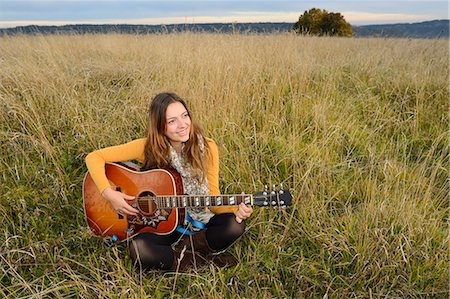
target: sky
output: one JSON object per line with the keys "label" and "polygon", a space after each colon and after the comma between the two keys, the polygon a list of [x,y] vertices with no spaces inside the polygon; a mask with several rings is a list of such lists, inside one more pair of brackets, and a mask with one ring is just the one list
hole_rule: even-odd
{"label": "sky", "polygon": [[449,19],[448,1],[393,0],[389,1],[378,0],[320,1],[246,0],[110,0],[62,0],[54,1],[32,0],[0,0],[0,28],[33,25],[97,24],[181,24],[204,23],[259,22],[284,22],[295,23],[303,12],[312,8],[318,8],[341,13],[349,24],[355,25],[409,23],[440,19]]}

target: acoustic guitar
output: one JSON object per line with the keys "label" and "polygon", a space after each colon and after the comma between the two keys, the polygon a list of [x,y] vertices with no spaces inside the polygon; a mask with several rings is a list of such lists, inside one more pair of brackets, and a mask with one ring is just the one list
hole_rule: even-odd
{"label": "acoustic guitar", "polygon": [[98,190],[89,173],[86,173],[83,184],[84,209],[88,225],[94,234],[111,237],[116,241],[123,241],[137,233],[150,232],[163,235],[172,233],[185,219],[185,208],[194,207],[232,206],[239,205],[242,201],[246,204],[264,207],[285,207],[289,205],[292,197],[289,190],[276,190],[259,192],[254,195],[248,194],[212,195],[184,195],[181,177],[174,169],[156,169],[145,171],[138,171],[138,168],[131,164],[121,163],[106,163],[105,167],[106,175],[112,188],[116,190],[135,197],[135,199],[126,201],[133,207],[139,210],[140,214],[136,216],[119,215],[102,196]]}

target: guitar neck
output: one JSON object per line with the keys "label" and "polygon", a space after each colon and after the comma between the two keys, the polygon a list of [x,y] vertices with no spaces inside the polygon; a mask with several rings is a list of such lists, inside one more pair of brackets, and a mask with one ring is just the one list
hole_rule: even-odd
{"label": "guitar neck", "polygon": [[238,205],[243,202],[248,205],[253,205],[253,195],[245,194],[235,194],[233,195],[182,195],[178,196],[174,195],[170,196],[142,197],[138,199],[140,204],[146,201],[150,202],[151,201],[155,203],[158,209],[183,208],[198,208],[216,206],[234,206]]}

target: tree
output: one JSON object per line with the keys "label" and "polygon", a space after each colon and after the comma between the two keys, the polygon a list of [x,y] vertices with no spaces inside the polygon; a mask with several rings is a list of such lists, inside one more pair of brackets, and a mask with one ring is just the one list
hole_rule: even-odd
{"label": "tree", "polygon": [[325,35],[334,36],[332,35],[343,36],[352,36],[352,28],[350,24],[346,22],[343,16],[339,13],[330,13],[325,10],[317,9],[318,8],[313,8],[308,11],[305,11],[299,18],[298,22],[295,23],[293,29],[296,32],[300,34]]}

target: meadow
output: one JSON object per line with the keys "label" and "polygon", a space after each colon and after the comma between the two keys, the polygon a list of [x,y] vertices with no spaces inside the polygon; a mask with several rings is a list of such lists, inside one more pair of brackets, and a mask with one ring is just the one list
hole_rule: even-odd
{"label": "meadow", "polygon": [[[317,37],[286,34],[262,35],[177,33],[154,35],[68,35],[0,37],[0,269],[0,298],[436,298],[449,298],[448,171],[449,167],[448,144],[449,51],[448,40],[433,40]],[[82,183],[86,169],[84,158],[90,151],[143,137],[146,129],[148,104],[152,97],[161,91],[174,91],[188,102],[196,119],[220,147],[220,191],[227,193],[260,191],[264,185],[282,183],[293,193],[293,204],[285,210],[255,208],[243,237],[227,251],[239,259],[240,265],[230,268],[218,268],[212,264],[203,269],[186,273],[163,273],[135,271],[123,245],[108,248],[102,238],[93,236],[87,228],[83,210]]]}

